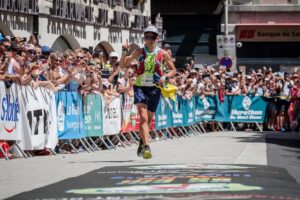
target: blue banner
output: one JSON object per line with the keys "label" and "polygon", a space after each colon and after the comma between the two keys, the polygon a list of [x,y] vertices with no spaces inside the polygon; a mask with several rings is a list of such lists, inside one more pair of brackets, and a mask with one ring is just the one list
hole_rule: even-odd
{"label": "blue banner", "polygon": [[216,96],[208,96],[202,97],[196,96],[195,99],[195,122],[206,121],[212,121],[215,119],[215,115],[217,108],[218,97]]}
{"label": "blue banner", "polygon": [[215,121],[226,122],[240,122],[257,123],[263,123],[265,119],[266,110],[268,103],[260,96],[248,97],[250,96],[225,96],[225,100],[222,104],[219,100],[218,103],[218,107],[215,118]]}
{"label": "blue banner", "polygon": [[59,140],[60,139],[74,139],[83,138],[85,137],[84,122],[83,116],[82,97],[76,92],[71,92],[61,91],[56,94],[57,115],[58,133]]}
{"label": "blue banner", "polygon": [[183,125],[181,126],[187,126],[191,125],[195,123],[195,97],[191,98],[193,99],[184,99],[182,100],[183,110],[184,111],[183,114]]}
{"label": "blue banner", "polygon": [[168,128],[172,126],[172,119],[171,110],[170,106],[172,105],[170,101],[173,101],[171,100],[170,99],[168,103],[165,98],[161,97],[160,100],[157,110],[155,114],[155,126],[156,130],[158,130]]}
{"label": "blue banner", "polygon": [[102,136],[103,134],[103,127],[102,122],[103,124],[102,111],[102,99],[100,95],[93,94],[89,94],[85,99],[84,113],[85,127],[85,132],[87,137],[95,137]]}
{"label": "blue banner", "polygon": [[172,127],[178,126],[182,126],[183,124],[184,116],[183,118],[184,109],[183,104],[182,100],[183,102],[182,96],[177,95],[177,100],[175,103],[172,99],[171,101],[172,107],[172,113],[171,111],[172,119]]}

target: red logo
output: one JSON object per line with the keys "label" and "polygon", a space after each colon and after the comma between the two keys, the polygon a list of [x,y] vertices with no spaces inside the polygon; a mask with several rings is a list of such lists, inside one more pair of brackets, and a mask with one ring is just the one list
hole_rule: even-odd
{"label": "red logo", "polygon": [[254,29],[252,30],[241,30],[240,33],[239,38],[242,39],[253,39],[255,36],[255,30]]}
{"label": "red logo", "polygon": [[4,127],[6,132],[8,133],[12,133],[14,131],[15,127],[15,126],[11,129],[7,129],[9,128]]}

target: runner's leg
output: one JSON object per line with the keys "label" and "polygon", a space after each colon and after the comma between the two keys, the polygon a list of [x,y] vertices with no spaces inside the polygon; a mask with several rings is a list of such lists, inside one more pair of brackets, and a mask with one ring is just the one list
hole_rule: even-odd
{"label": "runner's leg", "polygon": [[147,105],[140,103],[136,105],[138,106],[137,107],[140,118],[140,122],[139,129],[140,137],[142,138],[144,145],[149,145],[149,133],[148,118],[147,109]]}

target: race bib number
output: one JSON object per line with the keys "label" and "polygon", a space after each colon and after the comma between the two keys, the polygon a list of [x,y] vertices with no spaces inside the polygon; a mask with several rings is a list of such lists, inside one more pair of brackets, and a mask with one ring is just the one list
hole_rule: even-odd
{"label": "race bib number", "polygon": [[142,77],[141,83],[143,87],[144,86],[149,87],[154,86],[154,82],[153,75],[145,75],[143,76]]}

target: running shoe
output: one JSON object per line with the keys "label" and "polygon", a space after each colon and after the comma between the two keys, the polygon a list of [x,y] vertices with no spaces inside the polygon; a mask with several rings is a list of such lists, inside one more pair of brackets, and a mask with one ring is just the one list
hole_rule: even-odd
{"label": "running shoe", "polygon": [[149,145],[145,145],[144,148],[143,158],[146,159],[151,159],[152,157],[152,155]]}
{"label": "running shoe", "polygon": [[140,157],[142,157],[144,153],[144,147],[142,139],[140,137],[139,145],[137,151],[137,155]]}

